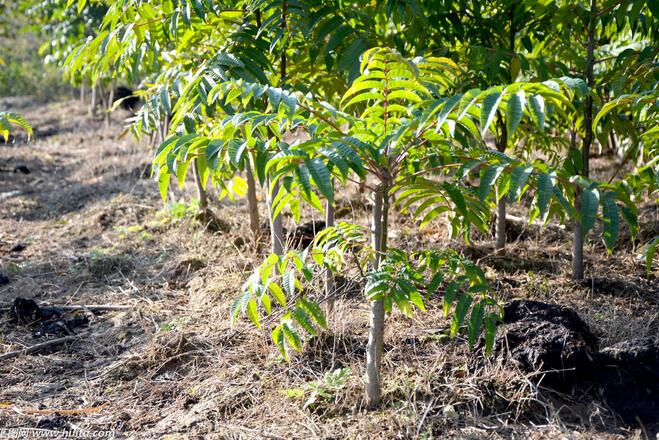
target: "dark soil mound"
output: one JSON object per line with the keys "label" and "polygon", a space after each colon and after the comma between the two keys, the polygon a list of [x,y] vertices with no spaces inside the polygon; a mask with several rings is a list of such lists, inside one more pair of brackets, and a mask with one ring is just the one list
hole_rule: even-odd
{"label": "dark soil mound", "polygon": [[89,318],[76,311],[68,313],[56,307],[40,307],[33,299],[15,298],[9,310],[9,322],[16,325],[32,327],[37,326],[33,337],[56,336],[60,337],[74,334],[75,329],[89,324]]}
{"label": "dark soil mound", "polygon": [[41,309],[34,300],[22,298],[19,297],[15,299],[9,311],[10,321],[19,325],[28,325],[40,320],[43,318]]}
{"label": "dark soil mound", "polygon": [[529,373],[542,373],[534,377],[547,388],[565,392],[580,390],[607,405],[627,424],[637,426],[640,421],[649,432],[655,432],[659,427],[659,343],[655,339],[647,338],[625,341],[598,351],[598,340],[585,323],[572,309],[535,301],[515,300],[504,307],[504,322],[495,342],[494,351],[496,355],[502,357],[504,362],[514,362],[522,370]]}
{"label": "dark soil mound", "polygon": [[123,86],[119,86],[114,89],[114,94],[113,103],[121,99],[121,107],[126,110],[134,113],[139,109],[141,102],[139,97],[134,94],[133,90],[127,87]]}
{"label": "dark soil mound", "polygon": [[627,424],[636,425],[639,420],[645,425],[646,429],[656,432],[659,428],[659,342],[650,338],[643,338],[638,340],[624,341],[602,350],[598,355],[596,365],[591,371],[595,372],[592,383],[599,388],[603,399]]}
{"label": "dark soil mound", "polygon": [[306,248],[312,243],[317,233],[326,228],[326,222],[317,220],[301,224],[292,231],[289,238],[295,248]]}
{"label": "dark soil mound", "polygon": [[530,372],[541,371],[545,376],[544,383],[554,387],[569,386],[575,379],[577,373],[588,368],[597,350],[597,338],[593,335],[584,321],[573,311],[565,307],[552,305],[536,301],[513,301],[504,308],[504,325],[501,334],[495,342],[495,353],[506,353],[506,358],[518,364],[523,371]]}

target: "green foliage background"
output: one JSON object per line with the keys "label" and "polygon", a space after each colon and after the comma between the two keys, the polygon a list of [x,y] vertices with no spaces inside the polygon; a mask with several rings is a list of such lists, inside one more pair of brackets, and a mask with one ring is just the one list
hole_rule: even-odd
{"label": "green foliage background", "polygon": [[31,95],[40,98],[51,98],[70,93],[71,87],[63,80],[61,71],[57,66],[44,64],[44,57],[38,53],[43,41],[30,30],[26,30],[28,19],[24,14],[18,13],[16,7],[9,3],[0,3],[0,97]]}

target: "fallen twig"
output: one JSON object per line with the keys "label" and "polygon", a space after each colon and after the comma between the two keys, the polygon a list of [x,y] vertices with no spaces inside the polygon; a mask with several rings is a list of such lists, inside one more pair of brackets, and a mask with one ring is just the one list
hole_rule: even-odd
{"label": "fallen twig", "polygon": [[13,404],[9,402],[6,403],[0,403],[0,409],[7,409],[12,410],[20,414],[43,414],[47,415],[52,414],[69,415],[90,414],[97,413],[101,411],[108,406],[108,401],[96,407],[88,408],[84,408],[71,410],[61,409],[21,409],[17,407]]}
{"label": "fallen twig", "polygon": [[79,335],[73,335],[47,341],[19,350],[8,352],[0,355],[0,361],[2,361],[23,355],[37,352],[52,346],[61,344],[75,340],[87,335],[88,334],[81,334]]}
{"label": "fallen twig", "polygon": [[134,309],[134,306],[113,304],[109,304],[105,305],[74,305],[52,306],[45,306],[42,308],[55,308],[65,310],[79,310],[102,311],[113,311],[130,310]]}
{"label": "fallen twig", "polygon": [[[130,310],[134,309],[134,306],[114,304],[96,305],[86,305],[46,305],[38,306],[42,309],[50,310],[57,309],[67,311],[83,310],[96,311],[117,311]],[[4,307],[0,308],[0,312],[5,312],[9,311],[12,307]]]}
{"label": "fallen twig", "polygon": [[538,226],[544,228],[561,231],[565,231],[565,227],[566,226],[552,223],[545,224],[536,219],[531,224],[524,218],[512,215],[506,215],[506,221],[511,221],[509,222],[517,223],[529,226]]}

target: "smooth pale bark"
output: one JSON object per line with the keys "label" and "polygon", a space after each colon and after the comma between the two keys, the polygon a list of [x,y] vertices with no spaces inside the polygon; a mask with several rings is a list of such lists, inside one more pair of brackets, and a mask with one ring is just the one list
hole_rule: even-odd
{"label": "smooth pale bark", "polygon": [[208,199],[204,184],[202,181],[198,166],[197,160],[194,160],[193,165],[193,172],[196,186],[198,194],[199,202],[200,209],[205,213],[208,208]]}
{"label": "smooth pale bark", "polygon": [[[325,275],[325,285],[326,307],[326,313],[328,321],[331,321],[334,313],[334,306],[335,282],[333,274],[328,268]],[[328,200],[326,203],[326,216],[325,218],[326,228],[333,227],[334,225],[334,218],[335,210],[333,205]]]}
{"label": "smooth pale bark", "polygon": [[[271,186],[272,191],[268,191],[267,195],[271,237],[272,253],[282,256],[284,254],[285,240],[283,229],[283,221],[280,213],[274,217],[273,200],[279,193],[281,184],[277,179]],[[286,50],[281,51],[280,66],[280,81],[282,87],[285,83],[287,74],[287,63]],[[287,10],[288,6],[286,0],[282,0],[281,9],[281,16],[282,28],[287,28]],[[256,16],[258,26],[261,22],[260,11],[259,10]]]}
{"label": "smooth pale bark", "polygon": [[253,237],[256,241],[261,234],[260,225],[260,220],[258,210],[257,188],[251,164],[251,160],[249,158],[246,162],[247,195],[250,225],[250,229]]}
{"label": "smooth pale bark", "polygon": [[[506,213],[507,195],[504,195],[497,200],[497,216],[495,230],[495,250],[499,252],[504,252],[507,239],[506,228]],[[508,142],[508,135],[505,123],[500,115],[499,119],[500,135],[496,144],[498,152],[505,152]]]}
{"label": "smooth pale bark", "polygon": [[110,128],[111,122],[111,110],[113,102],[114,96],[114,87],[110,86],[110,89],[108,93],[108,97],[106,105],[106,127]]}
{"label": "smooth pale bark", "polygon": [[[593,131],[592,127],[593,117],[593,101],[592,96],[590,93],[586,98],[584,104],[584,119],[585,133],[582,145],[582,165],[583,167],[581,175],[587,178],[589,177],[589,165],[590,151],[593,139]],[[595,61],[594,55],[596,24],[597,13],[595,0],[591,0],[590,5],[590,14],[588,28],[587,61],[586,64],[586,77],[588,85],[592,90],[595,85],[593,68]],[[584,236],[580,221],[574,220],[574,227],[572,257],[572,278],[575,280],[582,280],[584,275],[583,258]],[[581,196],[581,192],[577,190],[575,208],[579,211],[582,205]]]}
{"label": "smooth pale bark", "polygon": [[95,112],[96,104],[97,86],[92,85],[91,89],[91,93],[90,104],[88,110],[89,116],[94,116]]}
{"label": "smooth pale bark", "polygon": [[[368,404],[371,408],[379,405],[381,398],[381,362],[383,346],[384,324],[384,304],[382,300],[375,300],[371,302],[369,336],[367,350],[366,373],[366,389]],[[383,243],[386,245],[386,236],[383,231],[386,231],[386,219],[383,214],[384,208],[385,188],[381,188],[375,192],[375,198],[372,212],[371,229],[371,233],[372,245],[375,252],[375,257],[373,263],[373,268],[378,269],[380,262]]]}
{"label": "smooth pale bark", "polygon": [[496,237],[496,241],[495,248],[497,251],[501,251],[505,250],[506,240],[507,242],[506,231],[506,211],[507,195],[503,195],[497,202],[497,215],[495,231]]}
{"label": "smooth pale bark", "polygon": [[[584,275],[583,257],[584,237],[581,221],[575,220],[573,225],[574,229],[573,234],[572,259],[572,276],[574,280],[582,280]],[[578,212],[581,208],[581,196],[579,193],[576,198],[575,208]]]}
{"label": "smooth pale bark", "polygon": [[275,216],[273,215],[274,211],[273,206],[273,200],[280,191],[280,182],[276,180],[272,186],[272,192],[268,191],[268,205],[270,225],[272,253],[282,256],[284,253],[284,249],[285,239],[283,231],[283,222],[280,212]]}

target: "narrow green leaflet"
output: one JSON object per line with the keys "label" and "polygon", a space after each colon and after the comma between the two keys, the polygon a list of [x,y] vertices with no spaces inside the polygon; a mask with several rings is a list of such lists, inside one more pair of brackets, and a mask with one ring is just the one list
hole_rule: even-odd
{"label": "narrow green leaflet", "polygon": [[605,193],[602,199],[602,209],[603,233],[604,242],[610,255],[611,254],[615,245],[617,239],[619,228],[619,214],[614,193]]}
{"label": "narrow green leaflet", "polygon": [[494,91],[487,94],[483,100],[482,105],[480,111],[480,124],[481,136],[484,137],[489,127],[493,121],[502,98],[502,93]]}
{"label": "narrow green leaflet", "polygon": [[303,297],[299,299],[299,304],[313,319],[319,326],[323,328],[327,328],[327,323],[325,315],[319,305]]}
{"label": "narrow green leaflet", "polygon": [[276,326],[271,335],[274,343],[275,343],[280,353],[287,362],[289,359],[285,343],[285,338],[282,324]]}
{"label": "narrow green leaflet", "polygon": [[485,346],[487,354],[491,354],[493,350],[496,336],[496,324],[500,319],[498,315],[494,313],[491,313],[486,316],[485,321],[485,339],[486,343]]}
{"label": "narrow green leaflet", "polygon": [[510,184],[508,192],[510,202],[518,201],[521,196],[524,187],[529,177],[533,171],[533,166],[529,165],[517,167],[511,172]]}
{"label": "narrow green leaflet", "polygon": [[508,136],[511,138],[522,119],[524,111],[525,101],[525,92],[521,90],[510,96],[507,104],[506,113],[506,127]]}
{"label": "narrow green leaflet", "polygon": [[582,195],[581,222],[582,226],[582,234],[585,236],[595,223],[599,206],[600,195],[597,188],[584,188]]}
{"label": "narrow green leaflet", "polygon": [[457,334],[459,330],[462,325],[467,314],[473,298],[469,295],[463,295],[458,302],[452,319],[452,323],[450,329],[450,334],[453,338]]}
{"label": "narrow green leaflet", "polygon": [[531,112],[532,118],[540,130],[540,131],[544,131],[545,117],[545,107],[544,98],[540,95],[532,95],[529,97],[529,101]]}
{"label": "narrow green leaflet", "polygon": [[313,336],[317,336],[317,331],[312,323],[310,318],[306,311],[300,307],[295,307],[291,312],[292,315],[296,322],[308,333]]}
{"label": "narrow green leaflet", "polygon": [[553,177],[554,176],[544,172],[539,174],[537,182],[538,187],[537,190],[537,205],[540,212],[541,217],[544,218],[550,201],[554,191]]}
{"label": "narrow green leaflet", "polygon": [[320,192],[333,204],[333,187],[330,172],[322,159],[317,157],[313,159],[304,161],[306,166]]}
{"label": "narrow green leaflet", "polygon": [[473,306],[468,326],[468,343],[470,347],[473,347],[480,332],[483,322],[484,308],[482,303],[478,303]]}
{"label": "narrow green leaflet", "polygon": [[488,196],[491,191],[492,186],[496,181],[500,175],[503,170],[505,169],[505,165],[494,165],[485,169],[482,174],[480,181],[479,192],[480,201],[484,201]]}
{"label": "narrow green leaflet", "polygon": [[247,315],[251,322],[252,322],[260,331],[261,327],[259,320],[258,307],[256,301],[252,297],[247,304],[247,308],[246,309]]}
{"label": "narrow green leaflet", "polygon": [[655,237],[646,247],[642,255],[644,257],[646,266],[646,272],[649,276],[652,272],[653,259],[656,253],[659,246],[659,237]]}
{"label": "narrow green leaflet", "polygon": [[301,351],[302,347],[302,341],[296,329],[288,322],[282,322],[282,329],[287,342],[297,351]]}

